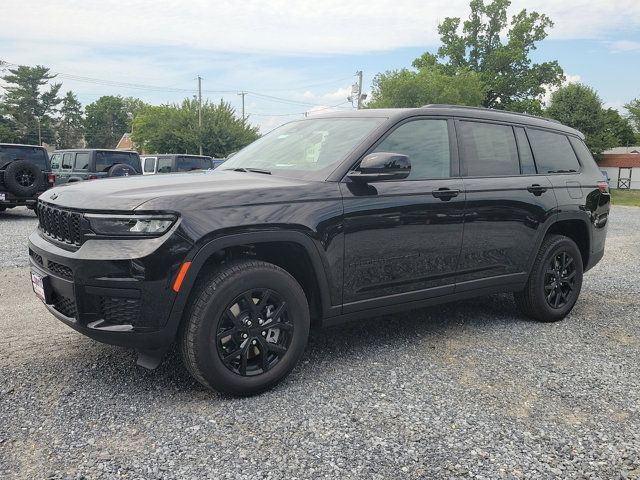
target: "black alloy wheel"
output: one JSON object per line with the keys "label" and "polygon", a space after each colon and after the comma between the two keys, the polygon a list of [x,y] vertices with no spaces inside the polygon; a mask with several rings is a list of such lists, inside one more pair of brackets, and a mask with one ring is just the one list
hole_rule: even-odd
{"label": "black alloy wheel", "polygon": [[581,291],[583,270],[582,254],[574,241],[566,236],[551,234],[545,238],[535,259],[529,277],[525,286],[521,291],[514,292],[515,301],[520,310],[528,317],[545,322],[561,321],[574,307]]}
{"label": "black alloy wheel", "polygon": [[26,188],[31,187],[35,183],[36,179],[34,173],[30,169],[24,168],[15,173],[15,178],[17,183],[22,186]]}
{"label": "black alloy wheel", "polygon": [[575,262],[571,254],[565,251],[561,251],[550,260],[545,275],[545,285],[544,287],[546,300],[550,307],[557,309],[566,306],[574,291],[574,287],[576,275]]}
{"label": "black alloy wheel", "polygon": [[306,295],[301,286],[291,274],[276,265],[259,260],[249,259],[238,259],[230,261],[199,277],[190,296],[190,301],[179,332],[179,345],[184,364],[195,379],[210,389],[235,395],[253,395],[273,387],[291,372],[302,355],[307,341],[310,324],[310,313]]}
{"label": "black alloy wheel", "polygon": [[259,375],[268,371],[275,366],[287,352],[293,337],[294,324],[289,321],[287,305],[279,294],[269,289],[256,289],[245,292],[236,298],[225,309],[219,322],[216,337],[216,349],[222,361],[227,368],[238,375],[247,376]]}

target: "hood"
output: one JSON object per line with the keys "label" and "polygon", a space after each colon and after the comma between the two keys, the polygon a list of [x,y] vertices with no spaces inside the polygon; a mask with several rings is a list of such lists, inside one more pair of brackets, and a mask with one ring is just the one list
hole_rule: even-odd
{"label": "hood", "polygon": [[56,187],[45,192],[39,197],[43,201],[61,206],[83,210],[122,211],[145,210],[178,210],[181,203],[197,204],[202,207],[238,205],[269,201],[273,202],[286,201],[290,197],[287,193],[313,183],[306,181],[250,172],[239,172],[218,170],[193,173],[163,174],[113,178],[79,182]]}

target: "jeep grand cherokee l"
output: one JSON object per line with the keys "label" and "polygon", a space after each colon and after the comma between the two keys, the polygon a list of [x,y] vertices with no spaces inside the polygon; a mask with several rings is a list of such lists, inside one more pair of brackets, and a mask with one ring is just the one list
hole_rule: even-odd
{"label": "jeep grand cherokee l", "polygon": [[172,343],[177,341],[185,364],[196,379],[209,388],[241,395],[258,393],[274,385],[292,370],[304,350],[311,321],[324,325],[499,292],[512,292],[523,314],[546,323],[566,317],[578,299],[584,273],[603,256],[610,200],[608,189],[579,132],[547,119],[505,112],[446,106],[428,106],[416,109],[366,110],[325,115],[288,123],[249,145],[214,171],[185,175],[138,176],[113,182],[81,183],[49,191],[38,200],[39,227],[29,238],[33,289],[55,317],[96,340],[137,349],[139,365],[154,368]]}

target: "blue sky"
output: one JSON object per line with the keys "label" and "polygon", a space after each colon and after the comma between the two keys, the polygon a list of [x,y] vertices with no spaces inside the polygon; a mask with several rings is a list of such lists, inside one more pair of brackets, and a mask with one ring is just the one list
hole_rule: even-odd
{"label": "blue sky", "polygon": [[[116,0],[67,0],[47,1],[3,0],[3,26],[0,30],[0,59],[16,64],[42,64],[59,73],[64,90],[73,89],[85,105],[105,94],[133,95],[155,104],[174,102],[195,93],[197,75],[203,76],[204,97],[216,101],[222,97],[240,110],[239,91],[247,91],[246,111],[251,121],[266,130],[306,112],[330,108],[352,108],[346,101],[356,70],[364,71],[365,92],[370,89],[371,79],[378,72],[407,66],[425,50],[436,51],[438,43],[436,25],[446,16],[468,16],[468,0],[429,1],[425,0],[370,0],[366,2],[334,0],[315,1],[249,0],[244,2],[193,0],[187,3],[174,0],[131,0],[125,4]],[[580,0],[544,0],[527,2],[515,0],[509,13],[525,8],[546,13],[557,23],[549,38],[541,43],[533,58],[538,61],[558,59],[570,81],[580,81],[596,88],[606,105],[621,109],[623,104],[640,94],[640,1],[621,0],[597,3]]]}

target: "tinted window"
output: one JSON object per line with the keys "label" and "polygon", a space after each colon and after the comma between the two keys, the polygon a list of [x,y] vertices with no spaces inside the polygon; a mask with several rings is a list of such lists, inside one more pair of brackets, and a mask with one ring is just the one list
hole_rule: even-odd
{"label": "tinted window", "polygon": [[583,141],[574,137],[570,137],[570,141],[574,148],[574,149],[578,156],[581,164],[585,165],[590,163],[594,163],[593,157],[590,151]]}
{"label": "tinted window", "polygon": [[157,163],[157,172],[160,173],[168,173],[172,172],[172,158],[170,157],[159,157]]}
{"label": "tinted window", "polygon": [[126,164],[134,168],[137,172],[141,172],[141,166],[139,158],[136,154],[124,152],[118,152],[98,151],[96,154],[96,172],[107,172],[113,165],[120,164]]}
{"label": "tinted window", "polygon": [[145,158],[144,163],[144,172],[150,172],[150,173],[154,172],[154,170],[155,158]]}
{"label": "tinted window", "polygon": [[514,134],[511,126],[474,122],[460,121],[458,132],[463,153],[464,167],[468,176],[487,176],[516,175],[520,174],[520,168]]}
{"label": "tinted window", "polygon": [[376,147],[375,152],[389,152],[407,155],[411,163],[411,172],[408,178],[412,180],[434,178],[444,178],[450,176],[450,153],[447,120],[414,120],[399,126]]}
{"label": "tinted window", "polygon": [[82,153],[77,153],[76,155],[74,167],[75,170],[87,170],[89,167],[89,161],[90,155],[87,151]]}
{"label": "tinted window", "polygon": [[521,173],[526,175],[529,174],[537,174],[536,169],[530,145],[524,129],[516,126],[515,131],[519,154]]}
{"label": "tinted window", "polygon": [[15,160],[27,160],[37,165],[43,170],[47,170],[47,157],[45,152],[42,148],[32,147],[10,146],[0,146],[0,167],[3,167],[7,164]]}
{"label": "tinted window", "polygon": [[177,158],[177,166],[176,164],[177,171],[187,171],[203,169],[208,169],[212,167],[212,162],[210,158],[204,157],[198,157],[182,156]]}
{"label": "tinted window", "polygon": [[56,170],[60,168],[60,164],[62,155],[58,153],[56,153],[52,155],[51,160],[51,166],[52,170]]}
{"label": "tinted window", "polygon": [[580,166],[573,149],[568,139],[565,135],[534,129],[528,129],[527,131],[539,173],[561,173],[565,172],[578,171]]}
{"label": "tinted window", "polygon": [[72,153],[64,153],[63,156],[62,164],[62,168],[67,169],[71,169],[72,167],[73,158],[74,154]]}

